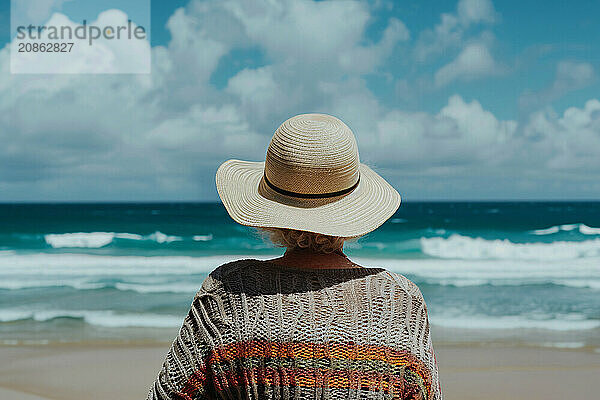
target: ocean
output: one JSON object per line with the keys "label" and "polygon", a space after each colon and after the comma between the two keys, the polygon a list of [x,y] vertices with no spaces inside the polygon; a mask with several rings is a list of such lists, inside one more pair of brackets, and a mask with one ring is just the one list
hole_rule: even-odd
{"label": "ocean", "polygon": [[[267,258],[280,255],[283,249],[272,247],[256,230],[237,225],[228,216],[221,204],[208,203],[120,204],[0,204],[0,344],[75,342],[112,342],[171,341],[179,328],[195,293],[209,272],[224,262],[246,257]],[[520,343],[525,345],[600,349],[600,202],[407,202],[377,231],[346,245],[348,255],[363,266],[386,268],[404,275],[420,286],[428,305],[433,341],[440,343]]]}

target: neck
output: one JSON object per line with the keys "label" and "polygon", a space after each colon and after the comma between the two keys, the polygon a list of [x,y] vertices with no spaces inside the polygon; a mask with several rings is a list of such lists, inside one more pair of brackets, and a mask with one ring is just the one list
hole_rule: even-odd
{"label": "neck", "polygon": [[279,264],[302,268],[326,269],[335,268],[360,268],[362,267],[348,259],[341,249],[331,253],[319,253],[306,249],[288,248],[282,257],[270,261],[276,262]]}

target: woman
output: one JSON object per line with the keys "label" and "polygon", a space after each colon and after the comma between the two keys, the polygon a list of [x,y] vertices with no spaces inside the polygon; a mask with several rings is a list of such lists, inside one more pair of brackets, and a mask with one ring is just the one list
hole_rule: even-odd
{"label": "woman", "polygon": [[387,182],[360,161],[353,132],[341,121],[329,115],[305,114],[288,119],[276,130],[268,149],[265,162],[226,161],[217,171],[216,182],[219,194],[230,216],[239,224],[266,229],[274,242],[288,248],[282,257],[266,261],[242,260],[220,266],[204,281],[150,391],[149,399],[442,399],[436,362],[431,342],[426,307],[419,289],[405,277],[380,268],[358,266],[342,253],[344,240],[361,236],[377,228],[395,212],[400,204],[400,196]]}

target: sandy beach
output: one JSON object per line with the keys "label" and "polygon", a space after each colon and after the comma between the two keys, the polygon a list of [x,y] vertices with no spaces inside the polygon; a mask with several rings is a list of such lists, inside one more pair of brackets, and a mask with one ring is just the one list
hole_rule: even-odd
{"label": "sandy beach", "polygon": [[[6,346],[0,348],[0,398],[4,400],[85,399],[143,399],[161,364],[169,344],[137,345],[70,345],[21,346]],[[449,400],[488,399],[533,399],[548,400],[555,399],[594,398],[600,389],[597,377],[600,376],[600,354],[594,352],[521,347],[480,347],[438,346],[436,350],[445,399]]]}

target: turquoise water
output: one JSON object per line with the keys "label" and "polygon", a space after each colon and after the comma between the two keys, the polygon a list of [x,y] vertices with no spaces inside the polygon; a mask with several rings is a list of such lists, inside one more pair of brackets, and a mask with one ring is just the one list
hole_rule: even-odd
{"label": "turquoise water", "polygon": [[[242,257],[268,258],[283,252],[269,244],[254,230],[234,224],[220,204],[173,203],[169,204],[37,204],[0,205],[0,343],[42,342],[85,340],[170,340],[181,323],[194,294],[207,274],[221,263]],[[483,203],[445,202],[440,203],[405,203],[393,217],[377,231],[346,246],[349,255],[365,266],[380,266],[405,275],[419,285],[428,303],[434,341],[516,341],[563,347],[600,346],[600,202],[567,203],[517,202]]]}

